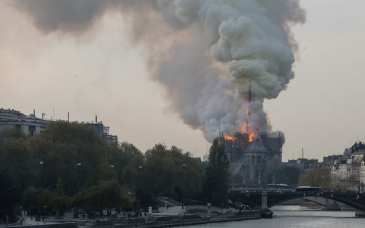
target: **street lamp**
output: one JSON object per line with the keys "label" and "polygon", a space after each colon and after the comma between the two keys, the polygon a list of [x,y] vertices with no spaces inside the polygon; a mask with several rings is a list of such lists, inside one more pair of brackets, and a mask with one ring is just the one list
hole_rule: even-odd
{"label": "street lamp", "polygon": [[41,166],[40,170],[41,174],[40,172],[40,187],[42,187],[43,177],[43,167],[42,169],[43,165],[43,161],[42,160],[39,162],[40,168]]}
{"label": "street lamp", "polygon": [[[41,160],[40,162],[39,160],[40,170],[40,180],[39,187],[42,188],[43,176],[43,166],[44,162]],[[43,208],[39,208],[37,207],[39,210],[39,218],[41,217],[42,209]]]}
{"label": "street lamp", "polygon": [[[111,169],[114,169],[115,165],[114,167],[114,164],[112,164],[110,165]],[[115,174],[114,173],[114,171],[112,171],[113,173],[112,175],[114,179]],[[117,177],[116,179],[118,179]]]}
{"label": "street lamp", "polygon": [[[141,185],[142,187],[141,183],[140,174],[143,167],[141,164],[138,168],[139,174],[139,190],[141,194],[141,187],[142,189]],[[139,199],[138,211],[139,213],[140,207],[140,196],[138,197]]]}
{"label": "street lamp", "polygon": [[140,178],[140,173],[143,167],[143,166],[140,165],[138,168],[139,174],[139,180]]}
{"label": "street lamp", "polygon": [[[111,164],[110,166],[112,170],[113,168],[112,174],[112,178],[113,180],[115,175],[114,172],[114,164]],[[113,196],[113,201],[116,202],[114,193]],[[116,180],[118,184],[118,177],[116,174]],[[118,211],[118,208],[117,210],[118,206],[116,206],[115,211]]]}
{"label": "street lamp", "polygon": [[[182,164],[183,174],[183,185],[185,185],[185,178],[186,164]],[[184,202],[183,199],[184,201],[183,194],[183,188],[181,189],[182,201],[182,209],[184,209]]]}
{"label": "street lamp", "polygon": [[77,200],[76,215],[75,213],[74,218],[77,218],[78,220],[78,215],[79,199],[79,188],[80,176],[79,178],[80,174],[79,167],[81,167],[81,162],[79,162],[75,165],[77,165],[77,182],[76,186],[77,196]]}

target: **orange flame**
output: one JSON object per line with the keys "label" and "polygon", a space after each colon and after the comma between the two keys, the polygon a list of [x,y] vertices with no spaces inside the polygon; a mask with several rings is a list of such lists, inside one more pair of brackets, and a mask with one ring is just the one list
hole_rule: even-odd
{"label": "orange flame", "polygon": [[232,141],[234,141],[234,137],[229,135],[225,135],[223,136],[225,140]]}
{"label": "orange flame", "polygon": [[254,133],[252,132],[250,132],[248,133],[249,137],[249,142],[252,142],[254,138]]}
{"label": "orange flame", "polygon": [[248,129],[247,123],[243,123],[241,126],[241,132],[247,134],[248,134],[248,141],[251,142],[253,141],[255,134],[255,133],[249,130]]}
{"label": "orange flame", "polygon": [[[248,121],[244,123],[243,122],[240,128],[241,133],[249,135],[248,136],[248,141],[251,142],[254,140],[255,133],[252,131],[250,129],[249,125],[250,125]],[[229,135],[224,135],[223,138],[228,141],[233,141],[236,139],[233,136]],[[246,101],[246,118],[249,118],[250,114],[249,109],[249,103],[250,102]]]}
{"label": "orange flame", "polygon": [[[249,122],[247,120],[247,122],[242,124],[241,127],[241,132],[244,133],[248,134],[249,142],[252,142],[254,138],[255,134],[255,133],[251,131],[249,126]],[[250,114],[249,109],[249,102],[250,101],[246,100],[246,118],[249,118]]]}

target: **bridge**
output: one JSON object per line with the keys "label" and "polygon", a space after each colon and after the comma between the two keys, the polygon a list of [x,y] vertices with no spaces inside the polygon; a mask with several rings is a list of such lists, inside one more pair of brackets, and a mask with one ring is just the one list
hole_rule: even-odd
{"label": "bridge", "polygon": [[233,203],[238,202],[249,205],[253,207],[269,208],[276,205],[289,200],[297,198],[318,197],[329,199],[343,203],[356,209],[356,216],[361,217],[365,217],[365,193],[361,193],[357,194],[354,192],[280,192],[252,191],[248,191],[236,189],[229,189],[229,198]]}

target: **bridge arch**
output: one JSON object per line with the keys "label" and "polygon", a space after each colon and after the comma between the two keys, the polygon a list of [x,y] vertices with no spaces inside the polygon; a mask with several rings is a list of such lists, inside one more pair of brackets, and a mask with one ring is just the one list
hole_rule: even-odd
{"label": "bridge arch", "polygon": [[[359,194],[357,196],[355,192],[336,193],[330,192],[325,192],[320,194],[318,193],[303,193],[293,192],[287,193],[267,192],[267,205],[269,208],[273,206],[277,205],[283,202],[293,199],[307,197],[311,196],[324,198],[333,200],[355,208],[355,209],[365,211],[365,193]],[[261,207],[262,193],[257,191],[255,192],[242,191],[240,190],[229,190],[229,197],[232,202],[238,202],[243,203],[249,205],[253,207]]]}

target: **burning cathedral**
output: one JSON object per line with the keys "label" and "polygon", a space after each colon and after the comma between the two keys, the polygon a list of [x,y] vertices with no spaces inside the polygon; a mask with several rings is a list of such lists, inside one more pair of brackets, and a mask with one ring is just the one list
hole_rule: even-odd
{"label": "burning cathedral", "polygon": [[242,184],[249,186],[257,186],[266,183],[267,174],[281,166],[282,158],[282,153],[283,137],[281,133],[275,134],[269,134],[265,132],[255,133],[257,134],[236,132],[233,136],[226,135],[221,133],[219,140],[225,146],[225,150],[230,161],[230,170],[232,174],[240,173],[243,179]]}
{"label": "burning cathedral", "polygon": [[251,88],[249,87],[247,102],[248,103],[246,112],[248,117],[243,125],[240,132],[236,132],[232,135],[221,132],[219,138],[219,142],[224,145],[227,154],[230,161],[230,170],[231,174],[241,174],[242,178],[242,184],[246,186],[258,186],[266,183],[267,174],[276,169],[280,168],[282,161],[282,148],[284,141],[284,135],[280,132],[271,133],[261,132],[256,128],[256,132],[252,131],[250,120],[250,111],[249,109],[251,101]]}

